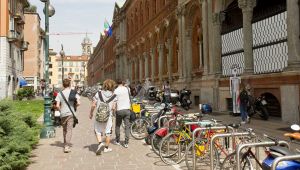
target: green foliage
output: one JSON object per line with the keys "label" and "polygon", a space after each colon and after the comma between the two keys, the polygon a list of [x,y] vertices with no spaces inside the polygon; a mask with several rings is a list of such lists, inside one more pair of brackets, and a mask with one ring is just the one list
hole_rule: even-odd
{"label": "green foliage", "polygon": [[29,100],[33,98],[34,96],[34,90],[31,88],[20,88],[17,92],[17,99],[19,100],[23,100],[23,98],[27,98]]}
{"label": "green foliage", "polygon": [[37,122],[37,118],[42,114],[43,108],[43,101],[34,100],[32,101],[0,101],[0,164],[0,170],[6,170],[23,169],[30,163],[29,161],[30,153],[33,147],[38,143],[39,137],[38,137],[40,130],[41,126]]}

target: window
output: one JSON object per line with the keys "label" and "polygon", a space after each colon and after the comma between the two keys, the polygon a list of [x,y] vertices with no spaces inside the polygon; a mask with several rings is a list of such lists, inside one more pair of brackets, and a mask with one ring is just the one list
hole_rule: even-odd
{"label": "window", "polygon": [[79,68],[77,68],[79,67],[75,68],[75,72],[79,72]]}
{"label": "window", "polygon": [[73,62],[69,62],[69,66],[72,67],[73,67]]}
{"label": "window", "polygon": [[62,77],[62,75],[60,73],[58,76],[58,79],[61,79]]}
{"label": "window", "polygon": [[59,79],[58,84],[62,84],[62,80],[60,80]]}
{"label": "window", "polygon": [[63,65],[65,66],[69,66],[69,62],[64,62]]}
{"label": "window", "polygon": [[67,71],[67,68],[64,68],[64,71]]}
{"label": "window", "polygon": [[62,71],[62,68],[59,68],[58,71]]}
{"label": "window", "polygon": [[58,67],[62,67],[62,63],[60,62],[58,62]]}

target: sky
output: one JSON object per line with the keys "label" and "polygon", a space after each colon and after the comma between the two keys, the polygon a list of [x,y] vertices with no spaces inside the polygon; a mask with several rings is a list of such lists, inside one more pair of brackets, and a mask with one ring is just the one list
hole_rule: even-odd
{"label": "sky", "polygon": [[[69,32],[84,33],[88,32],[94,34],[89,34],[88,37],[92,40],[94,48],[100,39],[100,35],[104,28],[104,24],[105,18],[111,24],[112,22],[113,12],[116,0],[57,0],[50,0],[51,5],[55,8],[55,15],[50,18],[50,33],[60,33]],[[61,48],[61,44],[63,44],[65,53],[67,55],[82,55],[82,50],[81,43],[86,35],[84,34],[79,34],[77,35],[59,35],[61,36],[53,35],[50,36],[50,49],[54,49],[55,52],[59,52]],[[30,4],[37,6],[38,12],[41,18],[41,26],[44,30],[44,15],[43,11],[44,5],[40,0],[29,0]],[[123,0],[117,0],[118,2]]]}

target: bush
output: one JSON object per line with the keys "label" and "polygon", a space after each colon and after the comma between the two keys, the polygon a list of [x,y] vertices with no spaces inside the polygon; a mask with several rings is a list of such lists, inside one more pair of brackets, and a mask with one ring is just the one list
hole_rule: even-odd
{"label": "bush", "polygon": [[27,88],[23,87],[25,88],[20,88],[17,92],[17,99],[20,100],[24,100],[22,99],[27,98],[29,100],[33,98],[34,96],[34,90],[31,88]]}
{"label": "bush", "polygon": [[[41,126],[37,122],[37,113],[33,113],[29,114],[26,109],[30,107],[28,107],[18,108],[17,105],[30,105],[30,103],[20,102],[4,101],[0,101],[0,118],[0,170],[5,170],[24,169],[30,163],[29,161],[30,153],[33,147],[38,143],[39,137],[38,137],[40,130]],[[40,109],[36,109],[36,111],[40,112],[39,115],[43,113],[39,111],[41,111],[43,107],[41,100],[39,104]],[[32,101],[32,103],[37,103],[36,101]],[[16,107],[19,110],[16,113]]]}

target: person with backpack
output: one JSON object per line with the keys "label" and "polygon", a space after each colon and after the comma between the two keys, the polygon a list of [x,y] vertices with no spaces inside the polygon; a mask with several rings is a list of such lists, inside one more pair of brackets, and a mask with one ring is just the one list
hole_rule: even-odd
{"label": "person with backpack", "polygon": [[71,147],[71,143],[70,143],[72,135],[72,130],[78,122],[78,121],[75,115],[76,109],[80,104],[80,97],[77,93],[76,91],[71,89],[71,83],[69,79],[65,79],[64,78],[63,83],[64,90],[58,93],[56,99],[55,98],[56,104],[56,109],[60,111],[61,120],[61,124],[63,128],[64,148],[64,152],[67,153],[71,152],[70,145]]}
{"label": "person with backpack", "polygon": [[[115,113],[115,103],[116,95],[113,94],[114,88],[116,83],[112,80],[110,79],[106,79],[103,83],[102,89],[97,92],[93,98],[93,100],[90,112],[89,118],[92,119],[95,108],[97,108],[96,114],[95,115],[94,130],[99,144],[97,149],[96,151],[96,155],[101,155],[102,150],[105,154],[107,152],[111,152],[112,150],[109,146],[110,142],[110,138],[112,134],[113,116],[114,111]],[[103,143],[102,138],[105,134],[105,143]]]}
{"label": "person with backpack", "polygon": [[120,145],[120,127],[122,123],[123,120],[125,124],[125,138],[124,147],[127,148],[128,148],[129,139],[130,129],[130,117],[131,113],[130,109],[131,105],[130,98],[130,90],[126,87],[124,86],[122,81],[120,80],[117,81],[118,87],[115,89],[114,93],[117,97],[116,98],[116,124],[115,128],[116,138],[115,144],[118,145]]}
{"label": "person with backpack", "polygon": [[249,119],[247,108],[249,103],[249,95],[247,90],[245,86],[242,86],[242,89],[239,95],[240,104],[241,120],[242,118],[241,124],[245,124],[245,123],[250,121],[250,117]]}

